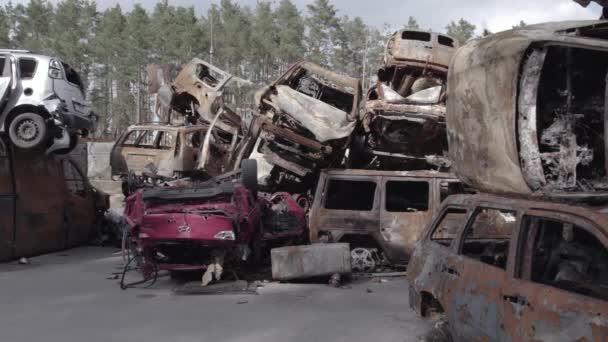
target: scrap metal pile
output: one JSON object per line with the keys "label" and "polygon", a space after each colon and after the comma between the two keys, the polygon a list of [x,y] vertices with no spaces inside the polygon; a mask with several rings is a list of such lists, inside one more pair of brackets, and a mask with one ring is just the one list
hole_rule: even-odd
{"label": "scrap metal pile", "polygon": [[[183,269],[189,263],[191,268],[211,269],[215,259],[199,255],[176,263],[169,255],[166,244],[185,251],[181,241],[210,247],[218,242],[215,236],[195,237],[211,221],[194,219],[202,215],[210,218],[219,215],[229,222],[233,233],[225,236],[235,248],[230,258],[224,258],[227,249],[223,247],[222,258],[246,261],[269,230],[292,232],[288,241],[267,240],[278,246],[291,242],[308,240],[298,218],[315,203],[315,216],[327,218],[316,222],[310,237],[313,242],[350,242],[357,270],[370,272],[382,265],[405,265],[418,235],[442,197],[462,188],[450,186],[459,182],[450,175],[436,172],[448,170],[445,118],[446,83],[448,63],[457,45],[452,38],[436,33],[407,30],[396,32],[386,45],[385,64],[378,72],[378,82],[368,92],[367,102],[363,98],[360,79],[340,74],[310,62],[295,63],[276,80],[258,91],[255,97],[257,112],[252,115],[239,115],[224,103],[223,94],[234,77],[207,62],[196,58],[184,66],[173,81],[158,86],[158,98],[169,113],[168,124],[136,125],[131,127],[117,140],[111,155],[112,174],[123,179],[123,190],[128,197],[126,214],[131,228],[124,244],[134,243],[140,250],[139,266],[149,264],[144,272],[149,278],[154,268]],[[370,182],[393,177],[386,188],[395,204],[394,212],[382,219],[360,220],[354,226],[369,225],[365,230],[350,229],[345,223],[354,215],[361,215],[360,203],[375,202],[374,192],[359,192],[360,199],[343,201],[344,206],[332,207],[320,202],[328,189],[318,181],[322,169],[343,169],[347,172],[341,176],[347,182],[351,168],[360,169],[355,177]],[[266,208],[241,214],[254,221],[244,224],[238,214],[227,214],[222,207],[238,201],[240,190],[227,195],[222,183],[240,179],[250,206]],[[274,198],[282,198],[283,205],[269,205],[263,196],[256,193],[260,191]],[[391,224],[390,232],[381,227],[389,220],[411,220],[412,225]],[[151,225],[157,226],[159,219],[167,236],[145,231]],[[387,212],[375,205],[371,217],[380,217],[379,211]],[[269,223],[268,214],[286,219]],[[408,174],[397,170],[423,170],[418,174]],[[152,194],[163,193],[161,206]],[[334,180],[326,176],[323,182],[333,186]],[[351,188],[356,193],[361,182],[354,182]],[[410,199],[398,194],[400,190],[411,194]],[[206,203],[213,203],[213,214]],[[179,195],[172,196],[174,187]],[[380,174],[375,170],[388,170]],[[237,212],[245,207],[237,206]]]}

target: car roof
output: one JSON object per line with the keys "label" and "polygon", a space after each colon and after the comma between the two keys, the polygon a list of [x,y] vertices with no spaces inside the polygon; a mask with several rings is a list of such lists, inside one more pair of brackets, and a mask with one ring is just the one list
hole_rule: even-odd
{"label": "car roof", "polygon": [[408,177],[431,178],[438,178],[451,179],[458,180],[455,175],[450,173],[434,171],[425,170],[415,171],[390,171],[378,170],[356,169],[325,169],[320,172],[328,175],[373,176],[398,177]]}
{"label": "car roof", "polygon": [[490,204],[511,207],[515,210],[527,208],[532,210],[549,211],[559,213],[569,214],[589,219],[598,223],[604,230],[608,231],[608,204],[596,206],[580,203],[567,203],[552,201],[541,198],[533,198],[521,196],[508,196],[480,193],[478,194],[466,194],[452,195],[444,200],[443,206],[486,206]]}
{"label": "car roof", "polygon": [[49,61],[53,59],[61,61],[61,59],[59,58],[46,55],[39,54],[27,51],[28,50],[18,50],[4,49],[0,49],[0,54],[10,54],[18,58],[24,57],[35,58],[37,59]]}

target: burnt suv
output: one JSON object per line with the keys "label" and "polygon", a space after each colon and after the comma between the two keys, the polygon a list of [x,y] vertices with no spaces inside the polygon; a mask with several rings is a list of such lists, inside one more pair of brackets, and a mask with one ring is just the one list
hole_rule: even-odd
{"label": "burnt suv", "polygon": [[91,110],[90,105],[85,99],[84,88],[78,73],[66,63],[56,58],[32,53],[22,50],[0,50],[0,132],[7,134],[12,144],[21,149],[45,149],[49,152],[66,153],[72,150],[77,144],[78,136],[85,136],[95,129],[97,117]]}

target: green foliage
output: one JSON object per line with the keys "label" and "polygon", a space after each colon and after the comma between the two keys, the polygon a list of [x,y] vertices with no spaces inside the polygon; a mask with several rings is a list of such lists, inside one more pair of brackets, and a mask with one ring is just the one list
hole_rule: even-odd
{"label": "green foliage", "polygon": [[409,16],[407,24],[403,28],[416,30],[420,29],[420,27],[417,21],[414,17],[410,16]]}
{"label": "green foliage", "polygon": [[461,44],[465,43],[474,36],[476,26],[465,20],[462,17],[457,23],[453,21],[448,25],[446,27],[446,33],[457,40]]}
{"label": "green foliage", "polygon": [[[178,66],[195,57],[205,59],[237,76],[251,80],[258,87],[277,77],[293,63],[307,59],[351,75],[364,78],[364,86],[368,86],[381,64],[385,44],[392,31],[388,26],[379,29],[366,25],[362,18],[341,16],[330,0],[315,0],[300,11],[292,0],[259,0],[254,8],[241,5],[236,0],[215,0],[204,16],[198,16],[193,7],[176,6],[167,0],[159,0],[150,12],[135,4],[127,13],[118,5],[99,12],[95,0],[30,0],[26,3],[15,5],[9,2],[0,6],[0,48],[21,48],[60,57],[79,71],[85,83],[88,98],[101,118],[97,136],[115,137],[128,125],[151,117],[151,98],[147,91],[146,66],[152,63]],[[462,19],[457,23],[452,22],[447,28],[449,33],[462,42],[472,37],[475,26]],[[231,97],[237,103],[251,103],[253,91]],[[410,15],[404,27],[419,30],[419,23]]]}

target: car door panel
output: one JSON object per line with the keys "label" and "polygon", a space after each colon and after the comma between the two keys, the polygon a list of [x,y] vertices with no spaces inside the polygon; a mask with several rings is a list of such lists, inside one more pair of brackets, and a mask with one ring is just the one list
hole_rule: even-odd
{"label": "car door panel", "polygon": [[[525,218],[520,234],[520,247],[516,263],[521,266],[517,274],[510,283],[505,286],[503,292],[505,323],[506,329],[511,329],[513,340],[572,341],[608,341],[608,303],[607,298],[602,299],[589,295],[585,295],[543,283],[537,277],[538,268],[534,268],[535,256],[539,254],[539,245],[530,242],[540,236],[539,230],[528,235],[528,230],[524,228],[528,222]],[[526,217],[538,219],[558,224],[572,224],[575,229],[581,229],[594,236],[602,245],[605,251],[608,245],[606,240],[602,235],[593,233],[594,229],[592,224],[580,218],[572,217],[562,214],[558,215],[542,211],[529,211]],[[606,256],[601,263],[594,259],[594,264],[604,264],[608,261]],[[593,281],[589,284],[598,285],[605,284],[605,277],[603,282]],[[531,226],[530,230],[541,228]],[[544,272],[547,267],[542,268]]]}
{"label": "car door panel", "polygon": [[[388,177],[383,180],[383,192],[381,196],[380,221],[380,230],[381,240],[384,244],[383,247],[390,261],[396,264],[406,264],[413,251],[415,243],[431,218],[433,211],[432,201],[433,195],[432,180],[420,178],[392,177]],[[423,188],[425,183],[427,187],[426,209],[404,208],[407,206],[400,203],[387,203],[387,201],[393,201],[394,194],[401,196],[406,196],[410,195],[419,198],[425,198],[421,194],[416,191],[402,191],[410,185],[413,187],[422,186]]]}
{"label": "car door panel", "polygon": [[13,69],[12,60],[9,55],[0,54],[0,114],[2,113],[5,107],[11,92],[11,88],[13,85]]}

